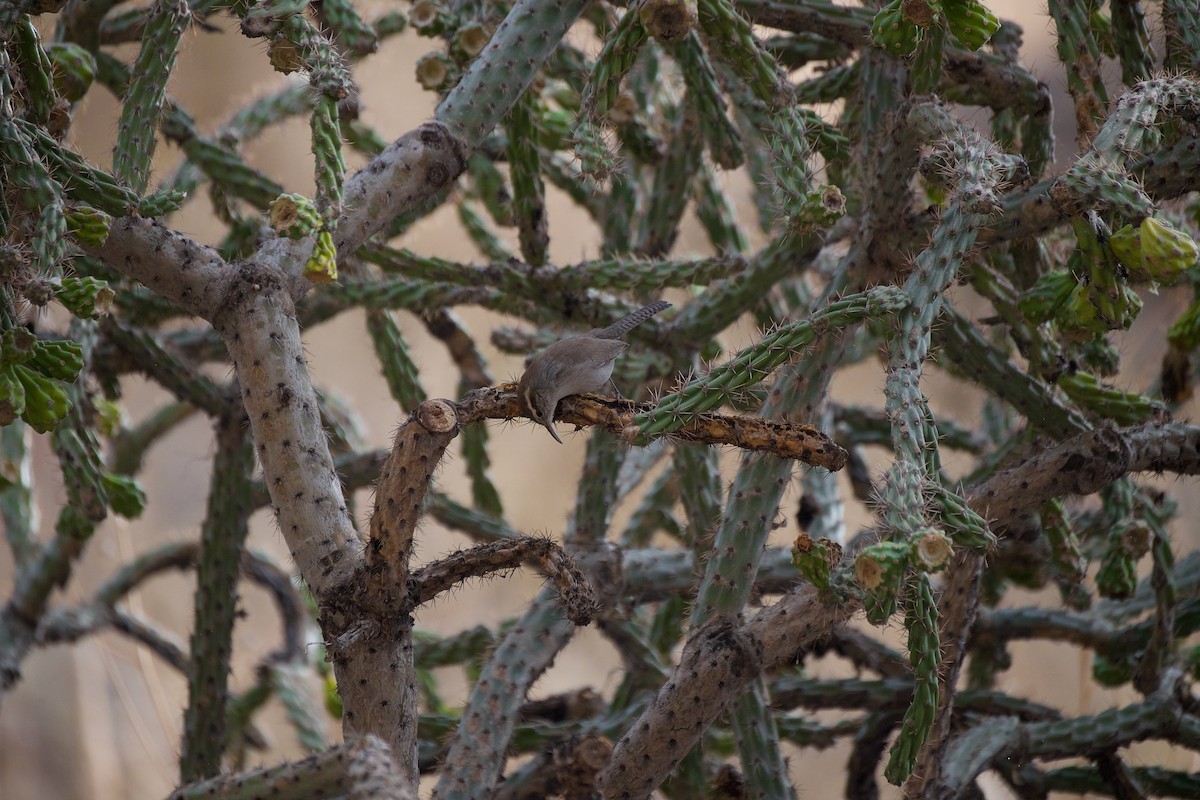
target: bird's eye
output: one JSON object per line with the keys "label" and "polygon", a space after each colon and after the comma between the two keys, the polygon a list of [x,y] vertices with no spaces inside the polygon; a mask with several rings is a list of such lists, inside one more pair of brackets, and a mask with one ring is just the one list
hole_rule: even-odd
{"label": "bird's eye", "polygon": [[534,407],[531,412],[531,416],[535,419],[540,419],[541,415],[540,409]]}

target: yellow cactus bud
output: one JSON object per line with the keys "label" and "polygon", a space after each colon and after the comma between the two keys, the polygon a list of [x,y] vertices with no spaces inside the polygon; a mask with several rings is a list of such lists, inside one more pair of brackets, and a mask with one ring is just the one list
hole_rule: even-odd
{"label": "yellow cactus bud", "polygon": [[337,280],[336,248],[330,231],[324,229],[318,233],[313,251],[305,266],[304,274],[313,284],[327,284]]}
{"label": "yellow cactus bud", "polygon": [[1153,217],[1147,217],[1142,222],[1140,228],[1143,263],[1147,271],[1160,283],[1166,283],[1174,280],[1184,271],[1195,265],[1200,253],[1200,249],[1189,234],[1176,228],[1169,223]]}
{"label": "yellow cactus bud", "polygon": [[1127,224],[1109,238],[1108,244],[1134,280],[1149,281],[1167,285],[1174,283],[1182,273],[1193,266],[1200,255],[1200,250],[1189,234],[1176,228],[1168,222],[1147,216],[1137,228]]}

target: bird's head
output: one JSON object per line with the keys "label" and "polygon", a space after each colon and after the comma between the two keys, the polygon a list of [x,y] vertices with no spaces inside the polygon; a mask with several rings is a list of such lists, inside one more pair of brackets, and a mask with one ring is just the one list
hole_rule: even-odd
{"label": "bird's head", "polygon": [[561,444],[562,440],[558,436],[553,423],[554,413],[560,398],[540,392],[533,387],[525,386],[522,392],[522,398],[531,417],[534,421],[545,426],[553,438]]}

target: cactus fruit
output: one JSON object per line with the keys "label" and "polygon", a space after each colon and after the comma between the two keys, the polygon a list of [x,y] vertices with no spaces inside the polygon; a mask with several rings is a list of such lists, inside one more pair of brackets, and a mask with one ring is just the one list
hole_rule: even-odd
{"label": "cactus fruit", "polygon": [[902,9],[903,0],[893,0],[875,14],[871,28],[871,36],[876,45],[895,55],[904,56],[912,55],[921,39],[922,33],[918,25],[906,19]]}
{"label": "cactus fruit", "polygon": [[37,338],[29,329],[22,327],[18,327],[7,330],[0,339],[0,360],[7,364],[23,364],[32,359],[35,353],[38,342]]}
{"label": "cactus fruit", "polygon": [[79,204],[66,211],[67,230],[82,244],[97,246],[103,244],[107,240],[112,219],[110,215],[99,209],[87,205]]}
{"label": "cactus fruit", "polygon": [[143,490],[136,480],[128,476],[111,473],[105,473],[102,479],[108,497],[109,507],[117,514],[128,519],[133,519],[139,517],[145,508],[147,498]]}
{"label": "cactus fruit", "polygon": [[953,546],[949,537],[939,530],[929,528],[919,532],[914,538],[914,551],[917,561],[926,570],[931,572],[940,570],[947,564],[953,552]]}
{"label": "cactus fruit", "polygon": [[71,403],[65,388],[61,382],[49,378],[22,364],[13,364],[9,366],[24,389],[25,399],[25,407],[20,416],[36,431],[44,434],[55,428],[71,409]]}
{"label": "cactus fruit", "polygon": [[137,213],[144,217],[156,217],[168,215],[180,209],[187,198],[188,193],[168,188],[146,196],[139,201],[137,208]]}
{"label": "cactus fruit", "polygon": [[303,55],[299,46],[284,34],[280,33],[275,36],[268,46],[268,58],[271,65],[277,72],[287,75],[297,72],[304,67]]}
{"label": "cactus fruit", "polygon": [[492,32],[478,21],[472,21],[463,24],[455,34],[454,41],[455,50],[465,60],[473,59],[481,53],[491,39]]}
{"label": "cactus fruit", "polygon": [[820,589],[828,589],[831,571],[841,561],[842,547],[828,538],[820,538],[814,541],[807,533],[801,533],[795,541],[792,552],[793,563],[807,581]]}
{"label": "cactus fruit", "polygon": [[697,19],[697,0],[644,0],[638,9],[641,21],[647,32],[656,39],[667,42],[680,40],[694,29]]}
{"label": "cactus fruit", "polygon": [[70,341],[52,341],[38,340],[35,346],[33,354],[27,363],[31,367],[46,376],[60,381],[73,382],[83,366],[82,346],[78,343]]}
{"label": "cactus fruit", "polygon": [[55,294],[55,299],[79,319],[94,319],[107,316],[115,296],[107,281],[87,276],[71,276],[63,279]]}
{"label": "cactus fruit", "polygon": [[10,365],[0,368],[0,426],[7,425],[23,414],[26,406],[25,389]]}
{"label": "cactus fruit", "polygon": [[269,206],[269,219],[271,226],[278,234],[294,240],[303,238],[319,231],[323,223],[321,216],[312,200],[300,194],[282,194]]}
{"label": "cactus fruit", "polygon": [[837,186],[820,185],[805,193],[799,207],[787,219],[788,230],[794,233],[803,233],[814,229],[830,226],[846,213],[846,198]]}
{"label": "cactus fruit", "polygon": [[55,90],[68,101],[74,103],[82,99],[94,80],[97,66],[94,56],[85,48],[72,42],[56,42],[47,45],[45,49],[53,68],[53,79]]}
{"label": "cactus fruit", "polygon": [[854,571],[856,580],[865,591],[864,608],[868,620],[873,624],[882,624],[890,618],[896,609],[898,595],[908,562],[910,547],[908,542],[889,541],[881,542],[864,549],[855,560]]}
{"label": "cactus fruit", "polygon": [[968,50],[977,50],[987,43],[1000,27],[1000,21],[993,12],[976,0],[945,0],[944,9],[949,30]]}
{"label": "cactus fruit", "polygon": [[436,37],[448,29],[453,29],[454,25],[449,12],[441,5],[431,0],[418,0],[413,4],[409,14],[409,21],[413,28],[420,36],[431,37]]}
{"label": "cactus fruit", "polygon": [[457,81],[459,74],[457,67],[451,57],[444,52],[432,51],[424,54],[418,59],[415,69],[415,73],[418,83],[425,89],[431,91],[443,91],[449,88]]}
{"label": "cactus fruit", "polygon": [[1166,285],[1172,284],[1187,270],[1195,265],[1200,254],[1200,249],[1190,235],[1167,222],[1151,217],[1145,217],[1137,228],[1127,224],[1111,236],[1109,242],[1113,251],[1134,279],[1147,280]]}
{"label": "cactus fruit", "polygon": [[327,284],[337,280],[336,248],[331,232],[327,230],[323,230],[318,233],[311,256],[306,263],[304,271],[305,276],[312,282],[318,284]]}

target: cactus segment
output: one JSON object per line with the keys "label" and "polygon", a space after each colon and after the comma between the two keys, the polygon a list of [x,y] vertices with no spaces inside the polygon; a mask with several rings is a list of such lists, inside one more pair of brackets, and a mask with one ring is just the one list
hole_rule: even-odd
{"label": "cactus segment", "polygon": [[117,144],[114,153],[114,173],[139,192],[145,189],[149,180],[151,163],[157,144],[156,133],[166,94],[166,86],[177,57],[181,38],[191,21],[191,12],[187,0],[156,0],[146,27],[140,52],[133,68],[118,128]]}

